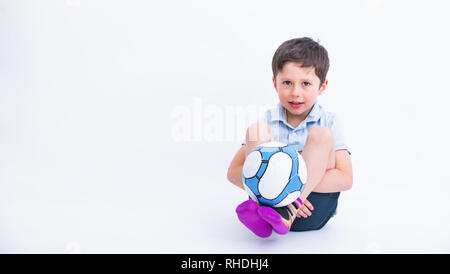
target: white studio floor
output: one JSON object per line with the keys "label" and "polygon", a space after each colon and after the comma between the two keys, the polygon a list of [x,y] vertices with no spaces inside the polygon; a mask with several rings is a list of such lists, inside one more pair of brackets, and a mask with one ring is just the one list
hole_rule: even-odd
{"label": "white studio floor", "polygon": [[[443,199],[432,206],[442,210],[430,210],[417,203],[414,195],[403,197],[395,203],[382,202],[375,205],[379,199],[362,193],[358,187],[341,195],[338,214],[320,231],[289,233],[284,236],[273,234],[270,238],[262,239],[255,236],[239,223],[233,209],[245,196],[237,188],[225,184],[219,188],[221,195],[204,196],[200,194],[191,200],[177,195],[180,207],[173,205],[153,205],[151,201],[139,200],[127,201],[113,200],[107,195],[97,194],[97,202],[90,201],[78,202],[27,202],[2,204],[1,211],[0,252],[5,253],[450,253],[450,221],[442,216],[448,213],[448,207],[443,209],[446,202],[445,197],[434,196]],[[386,195],[383,201],[394,200],[398,194],[394,192]],[[214,204],[210,207],[204,207],[205,203]]]}
{"label": "white studio floor", "polygon": [[[416,162],[414,156],[406,157],[398,151],[379,151],[375,148],[363,152],[356,146],[352,154],[354,177],[354,187],[340,196],[337,216],[333,217],[323,229],[318,231],[290,233],[284,236],[273,234],[269,239],[260,239],[248,231],[237,219],[234,208],[248,197],[243,191],[226,181],[226,169],[237,144],[219,145],[206,143],[169,145],[126,152],[102,151],[94,146],[71,148],[60,145],[54,150],[53,139],[42,139],[40,147],[48,147],[47,151],[35,149],[33,139],[24,139],[20,145],[4,143],[0,190],[0,253],[7,253],[450,253],[450,208],[448,204],[449,185],[446,175],[438,162],[428,161]],[[429,159],[437,156],[433,152],[417,155]]]}

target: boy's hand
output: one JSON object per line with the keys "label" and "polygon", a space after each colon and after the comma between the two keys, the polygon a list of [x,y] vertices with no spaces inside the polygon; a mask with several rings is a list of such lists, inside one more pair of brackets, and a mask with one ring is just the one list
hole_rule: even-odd
{"label": "boy's hand", "polygon": [[301,207],[300,205],[300,207],[296,213],[297,218],[298,217],[302,217],[307,218],[307,217],[312,215],[311,211],[315,210],[313,206],[306,198]]}

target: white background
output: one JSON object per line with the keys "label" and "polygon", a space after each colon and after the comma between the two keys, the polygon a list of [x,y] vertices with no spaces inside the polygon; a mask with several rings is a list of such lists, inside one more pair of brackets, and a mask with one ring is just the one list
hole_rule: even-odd
{"label": "white background", "polygon": [[[0,5],[0,253],[11,253],[344,253],[450,252],[449,159],[449,103],[448,72],[450,40],[445,27],[450,25],[450,7],[446,1],[139,1],[76,0],[25,1],[1,0]],[[240,224],[234,212],[236,206],[246,198],[246,194],[226,180],[227,167],[245,134],[240,128],[232,140],[175,140],[173,136],[174,112],[180,106],[199,114],[203,125],[209,121],[204,108],[213,107],[219,110],[247,106],[272,106],[278,102],[271,81],[271,59],[277,47],[286,40],[309,35],[327,48],[331,62],[328,88],[318,101],[341,117],[352,151],[354,187],[341,195],[337,215],[321,230],[259,239]],[[195,101],[201,100],[203,108],[195,111]]]}

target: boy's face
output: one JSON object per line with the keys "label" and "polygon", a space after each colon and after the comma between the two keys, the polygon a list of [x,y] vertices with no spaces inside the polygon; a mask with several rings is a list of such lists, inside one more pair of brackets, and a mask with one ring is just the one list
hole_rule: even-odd
{"label": "boy's face", "polygon": [[286,110],[287,119],[290,120],[303,121],[307,116],[311,110],[318,96],[322,94],[326,87],[329,80],[326,80],[321,86],[319,77],[315,73],[315,68],[311,67],[301,67],[299,63],[293,62],[286,62],[283,66],[282,70],[278,72],[277,77],[272,79],[280,101]]}

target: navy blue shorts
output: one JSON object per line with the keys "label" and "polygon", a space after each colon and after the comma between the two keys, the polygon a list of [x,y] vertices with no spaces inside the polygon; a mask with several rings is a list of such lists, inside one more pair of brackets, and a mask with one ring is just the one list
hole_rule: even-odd
{"label": "navy blue shorts", "polygon": [[313,206],[314,210],[312,211],[312,215],[305,218],[296,218],[291,226],[290,231],[301,231],[318,230],[322,228],[329,220],[335,214],[338,203],[340,192],[330,193],[323,193],[311,192],[307,199]]}

